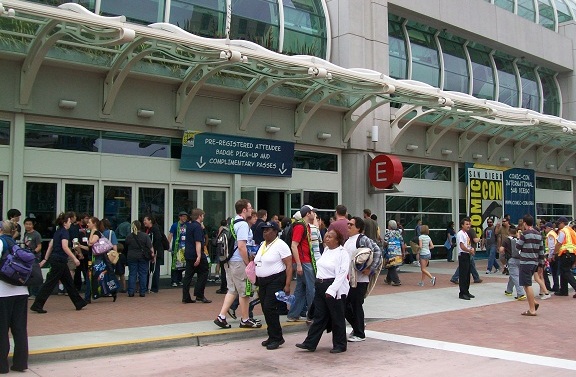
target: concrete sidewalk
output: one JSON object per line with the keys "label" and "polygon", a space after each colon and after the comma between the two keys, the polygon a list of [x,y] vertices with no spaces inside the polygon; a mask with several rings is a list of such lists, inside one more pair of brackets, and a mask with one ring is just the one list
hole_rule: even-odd
{"label": "concrete sidewalk", "polygon": [[[224,296],[215,294],[217,287],[208,286],[205,295],[214,302],[207,304],[181,304],[181,288],[164,288],[157,294],[149,294],[144,298],[121,295],[115,304],[107,298],[98,299],[81,311],[76,311],[67,296],[51,296],[46,305],[47,314],[28,313],[29,329],[30,363],[82,358],[86,357],[153,350],[160,348],[209,344],[253,337],[266,338],[265,329],[239,329],[237,320],[228,319],[233,327],[229,329],[220,329],[212,322],[220,310]],[[441,334],[452,334],[451,326],[460,326],[447,319],[460,317],[462,313],[474,313],[483,311],[508,313],[510,318],[503,317],[502,321],[522,322],[527,319],[518,314],[527,308],[527,302],[517,302],[503,294],[508,276],[499,274],[481,275],[484,283],[471,285],[471,291],[477,298],[470,301],[458,300],[458,286],[448,281],[456,266],[454,262],[432,261],[430,270],[437,278],[436,286],[419,287],[420,269],[415,266],[402,266],[400,274],[402,285],[397,287],[386,285],[382,275],[370,298],[366,299],[365,310],[369,330],[398,329],[398,332],[419,328],[418,323],[426,317],[427,329],[434,328],[442,329]],[[543,303],[539,313],[549,314],[548,320],[554,320],[554,310],[571,310],[572,298],[556,297]],[[282,322],[285,333],[306,331],[305,322],[287,322]],[[486,334],[492,333],[489,327],[502,327],[495,320],[487,324]],[[485,271],[485,261],[477,261],[479,271]],[[255,310],[256,317],[263,319],[259,305]],[[545,309],[548,303],[557,305],[556,309]],[[469,328],[474,328],[480,323],[471,323]],[[532,322],[545,319],[537,316]]]}

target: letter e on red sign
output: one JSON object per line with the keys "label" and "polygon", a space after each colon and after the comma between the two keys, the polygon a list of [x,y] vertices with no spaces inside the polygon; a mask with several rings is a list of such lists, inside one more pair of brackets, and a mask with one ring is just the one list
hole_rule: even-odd
{"label": "letter e on red sign", "polygon": [[375,188],[382,189],[388,189],[394,184],[400,184],[403,174],[403,168],[400,160],[394,156],[381,154],[377,156],[370,162],[369,171],[369,176],[370,182]]}

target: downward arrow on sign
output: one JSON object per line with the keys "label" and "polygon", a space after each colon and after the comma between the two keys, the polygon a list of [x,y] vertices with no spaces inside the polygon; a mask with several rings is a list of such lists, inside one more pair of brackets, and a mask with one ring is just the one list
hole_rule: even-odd
{"label": "downward arrow on sign", "polygon": [[279,170],[280,174],[284,174],[287,170],[286,168],[285,170],[285,164],[283,163],[281,168]]}
{"label": "downward arrow on sign", "polygon": [[200,162],[196,162],[196,163],[199,168],[203,168],[206,164],[207,163],[203,162],[203,158],[201,155]]}

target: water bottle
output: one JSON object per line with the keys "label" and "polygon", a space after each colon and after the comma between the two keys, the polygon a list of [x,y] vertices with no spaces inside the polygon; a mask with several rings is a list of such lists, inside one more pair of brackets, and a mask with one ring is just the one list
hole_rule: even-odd
{"label": "water bottle", "polygon": [[283,302],[287,303],[287,304],[291,305],[293,304],[295,300],[295,296],[291,294],[292,295],[286,295],[284,291],[281,290],[275,293],[275,295],[277,300]]}

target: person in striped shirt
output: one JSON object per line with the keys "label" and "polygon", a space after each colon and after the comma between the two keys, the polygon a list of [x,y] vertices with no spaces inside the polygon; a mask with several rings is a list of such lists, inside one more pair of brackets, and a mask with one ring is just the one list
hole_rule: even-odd
{"label": "person in striped shirt", "polygon": [[520,285],[524,286],[530,309],[520,314],[527,316],[536,316],[536,312],[539,306],[535,301],[534,293],[532,287],[532,276],[537,270],[539,262],[544,260],[544,252],[542,236],[540,232],[533,228],[534,219],[531,215],[527,214],[523,217],[523,225],[524,229],[520,237],[516,242],[516,246],[520,254],[520,268],[519,281]]}

